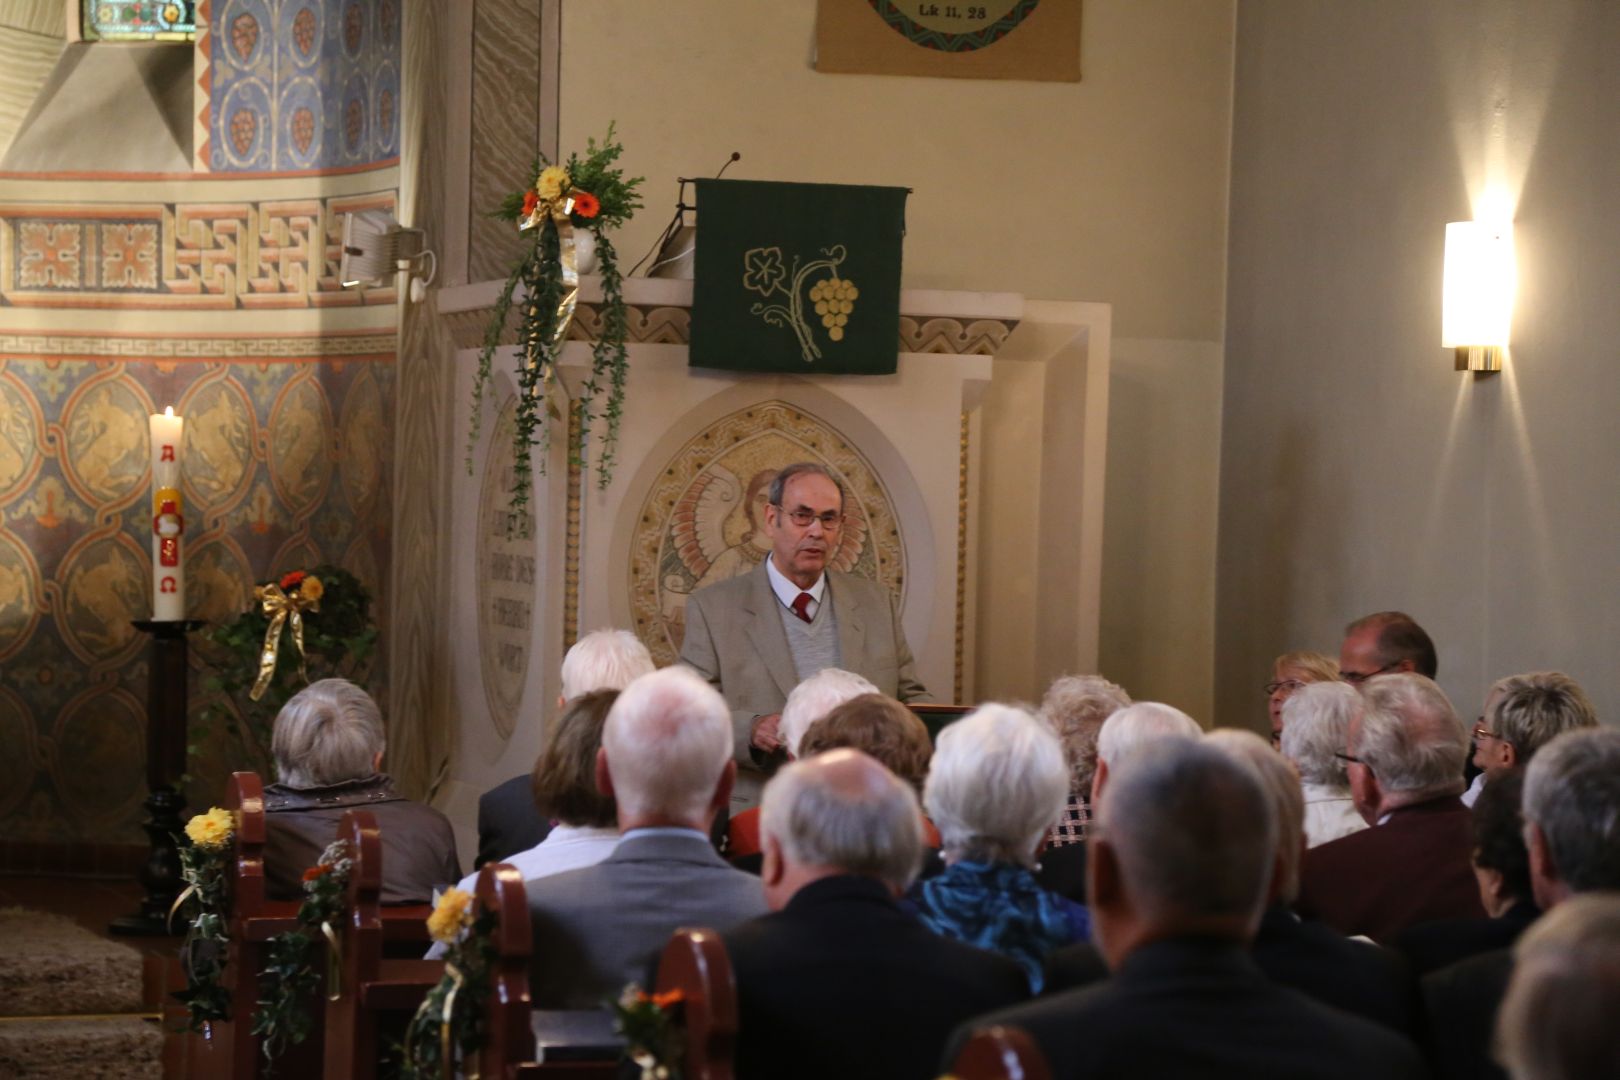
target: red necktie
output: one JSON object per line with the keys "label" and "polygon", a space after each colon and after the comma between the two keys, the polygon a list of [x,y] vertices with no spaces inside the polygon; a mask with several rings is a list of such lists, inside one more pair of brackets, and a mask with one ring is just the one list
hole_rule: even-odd
{"label": "red necktie", "polygon": [[814,598],[809,592],[800,592],[792,604],[792,609],[799,618],[807,623],[811,622],[812,618],[808,612],[808,606]]}

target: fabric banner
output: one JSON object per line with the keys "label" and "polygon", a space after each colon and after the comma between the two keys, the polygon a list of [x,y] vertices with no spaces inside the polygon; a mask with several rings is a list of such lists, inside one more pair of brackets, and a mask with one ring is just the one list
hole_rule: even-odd
{"label": "fabric banner", "polygon": [[728,180],[697,180],[698,230],[689,361],[693,367],[803,374],[892,374],[897,370],[902,245],[907,188]]}
{"label": "fabric banner", "polygon": [[815,68],[822,72],[1074,82],[1080,80],[1081,0],[984,0],[979,3],[937,0],[818,0]]}

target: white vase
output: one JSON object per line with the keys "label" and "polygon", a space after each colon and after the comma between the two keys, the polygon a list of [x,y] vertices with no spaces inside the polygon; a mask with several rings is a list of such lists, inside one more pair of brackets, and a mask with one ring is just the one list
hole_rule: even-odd
{"label": "white vase", "polygon": [[593,231],[576,227],[572,234],[573,238],[575,265],[577,272],[582,275],[592,273],[596,265],[596,251],[597,241]]}

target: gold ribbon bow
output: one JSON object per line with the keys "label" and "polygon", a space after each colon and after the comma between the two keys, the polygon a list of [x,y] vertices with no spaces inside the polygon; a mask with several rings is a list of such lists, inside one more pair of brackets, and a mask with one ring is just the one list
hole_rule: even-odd
{"label": "gold ribbon bow", "polygon": [[[465,975],[452,963],[446,962],[446,976],[452,984],[443,1002],[440,1027],[440,1064],[443,1069],[451,1063],[455,1044],[454,1011],[458,992],[465,984]],[[476,1071],[470,1075],[476,1077]],[[450,1071],[445,1069],[446,1075]]]}
{"label": "gold ribbon bow", "polygon": [[306,611],[319,612],[319,600],[305,598],[296,588],[290,596],[274,583],[254,587],[254,597],[261,603],[263,612],[270,620],[260,657],[259,673],[250,693],[251,700],[256,701],[262,697],[273,678],[277,665],[281,633],[284,625],[290,622],[294,644],[298,652],[299,673],[307,680],[304,667],[305,659],[302,612]]}

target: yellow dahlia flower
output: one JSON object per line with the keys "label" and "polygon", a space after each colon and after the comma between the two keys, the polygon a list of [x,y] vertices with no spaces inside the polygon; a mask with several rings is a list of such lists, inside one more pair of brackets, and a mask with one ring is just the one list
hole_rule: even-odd
{"label": "yellow dahlia flower", "polygon": [[304,601],[312,603],[318,602],[324,594],[324,586],[318,578],[311,575],[304,578],[299,589],[300,595]]}
{"label": "yellow dahlia flower", "polygon": [[569,186],[571,181],[567,169],[562,166],[552,165],[541,170],[536,186],[537,193],[542,202],[553,202],[559,199],[563,191]]}
{"label": "yellow dahlia flower", "polygon": [[215,806],[205,813],[192,817],[185,827],[186,835],[196,846],[207,849],[217,849],[225,847],[230,841],[234,831],[234,819],[230,811]]}
{"label": "yellow dahlia flower", "polygon": [[470,924],[470,908],[473,897],[469,892],[452,887],[442,894],[433,912],[427,920],[427,927],[431,937],[437,942],[450,943],[455,939],[463,927]]}

